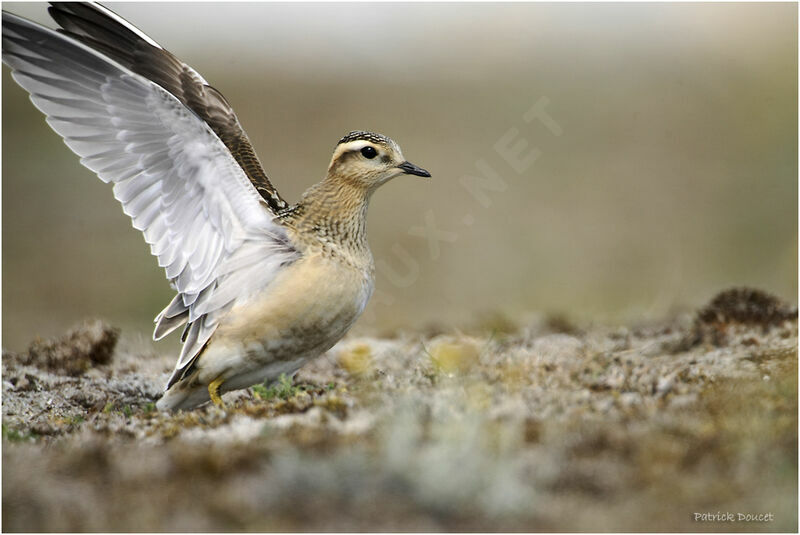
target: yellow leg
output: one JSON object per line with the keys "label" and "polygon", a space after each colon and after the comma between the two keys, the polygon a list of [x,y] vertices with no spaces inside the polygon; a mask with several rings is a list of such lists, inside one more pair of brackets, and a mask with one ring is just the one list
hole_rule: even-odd
{"label": "yellow leg", "polygon": [[224,408],[224,405],[220,396],[219,390],[224,381],[224,379],[220,377],[211,382],[208,386],[208,391],[211,399],[214,404],[220,408]]}

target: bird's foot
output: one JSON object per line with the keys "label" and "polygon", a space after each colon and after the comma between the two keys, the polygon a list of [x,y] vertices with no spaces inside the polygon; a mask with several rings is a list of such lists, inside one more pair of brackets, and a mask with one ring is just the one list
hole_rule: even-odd
{"label": "bird's foot", "polygon": [[224,379],[220,377],[211,382],[208,386],[208,391],[212,402],[218,407],[224,409],[225,406],[220,396],[219,390],[224,381]]}

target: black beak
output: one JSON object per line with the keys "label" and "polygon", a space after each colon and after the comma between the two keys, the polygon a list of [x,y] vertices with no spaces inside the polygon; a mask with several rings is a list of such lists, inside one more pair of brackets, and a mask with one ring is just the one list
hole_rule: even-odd
{"label": "black beak", "polygon": [[406,161],[396,167],[404,171],[404,173],[418,176],[423,177],[431,177],[431,175],[428,171],[409,162]]}

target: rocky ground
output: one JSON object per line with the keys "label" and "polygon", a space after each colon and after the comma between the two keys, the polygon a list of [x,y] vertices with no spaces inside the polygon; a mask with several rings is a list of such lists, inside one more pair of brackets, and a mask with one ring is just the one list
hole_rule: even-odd
{"label": "rocky ground", "polygon": [[[453,531],[797,531],[797,311],[760,291],[726,291],[697,313],[636,327],[574,325],[562,318],[548,318],[473,332],[405,334],[384,338],[348,338],[294,377],[225,396],[226,409],[209,406],[190,412],[163,414],[153,408],[175,358],[139,348],[103,322],[87,323],[58,340],[34,342],[26,354],[3,353],[2,521],[4,531],[332,531],[346,530]],[[704,522],[694,513],[733,514]]]}

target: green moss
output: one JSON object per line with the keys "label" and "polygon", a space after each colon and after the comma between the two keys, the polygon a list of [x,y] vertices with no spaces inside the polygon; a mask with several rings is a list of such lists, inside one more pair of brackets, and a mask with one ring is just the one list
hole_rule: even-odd
{"label": "green moss", "polygon": [[79,414],[68,418],[66,418],[66,422],[71,425],[76,426],[78,426],[86,421],[85,415]]}
{"label": "green moss", "polygon": [[[129,418],[133,416],[134,411],[132,406],[128,404],[121,406],[118,405],[114,402],[108,402],[104,407],[102,412],[106,414],[113,413],[120,413]],[[148,410],[143,411],[148,412],[154,410],[155,406],[153,403],[148,403],[145,407],[148,405],[152,405],[152,409]]]}
{"label": "green moss", "polygon": [[269,400],[276,399],[287,400],[306,390],[305,385],[294,385],[291,377],[288,377],[282,373],[277,381],[270,384],[255,385],[252,389],[255,396],[262,400]]}
{"label": "green moss", "polygon": [[14,429],[9,427],[2,423],[2,439],[12,442],[23,442],[34,441],[38,436],[36,432]]}

